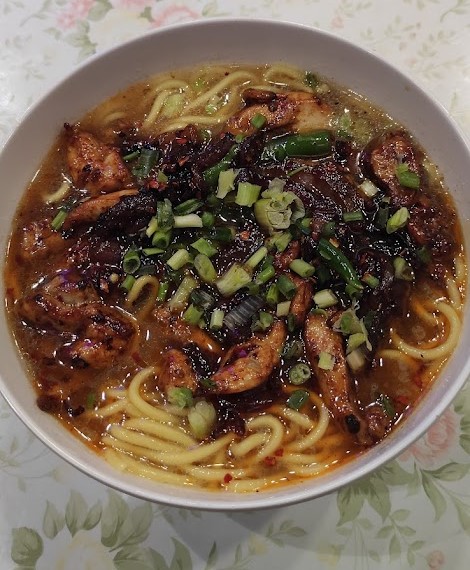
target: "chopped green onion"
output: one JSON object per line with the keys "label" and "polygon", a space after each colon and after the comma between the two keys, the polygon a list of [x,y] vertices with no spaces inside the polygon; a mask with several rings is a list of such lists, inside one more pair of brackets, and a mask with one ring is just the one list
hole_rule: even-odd
{"label": "chopped green onion", "polygon": [[150,220],[147,227],[145,231],[147,237],[150,237],[157,231],[158,227],[158,221],[157,216],[153,216]]}
{"label": "chopped green onion", "polygon": [[128,153],[130,154],[125,155],[122,157],[125,162],[128,162],[138,157],[140,153],[140,150],[135,150],[135,151]]}
{"label": "chopped green onion", "polygon": [[318,360],[318,367],[323,370],[331,370],[334,368],[335,360],[334,356],[332,354],[325,352],[320,352]]}
{"label": "chopped green onion", "polygon": [[303,234],[308,235],[311,233],[311,223],[312,219],[313,218],[305,217],[297,221],[298,226]]}
{"label": "chopped green onion", "polygon": [[219,173],[217,191],[216,196],[220,199],[224,199],[229,193],[235,189],[235,179],[237,175],[237,171],[232,168],[228,169],[229,170],[224,170]]}
{"label": "chopped green onion", "polygon": [[377,187],[370,180],[366,179],[359,185],[359,189],[361,190],[364,195],[370,198],[374,197],[378,192],[379,191]]}
{"label": "chopped green onion", "polygon": [[383,202],[379,207],[375,218],[375,224],[378,228],[382,229],[386,229],[387,223],[389,216],[389,211],[390,207],[388,203],[387,202]]}
{"label": "chopped green onion", "polygon": [[215,217],[213,213],[208,211],[206,211],[202,213],[201,217],[203,225],[204,228],[208,228],[209,229],[213,227],[215,221]]}
{"label": "chopped green onion", "polygon": [[267,120],[265,116],[260,113],[257,113],[252,117],[251,122],[252,126],[257,129],[260,129],[266,124]]}
{"label": "chopped green onion", "polygon": [[178,249],[167,261],[167,265],[172,269],[176,271],[180,269],[185,265],[191,261],[191,257],[188,251],[184,249]]}
{"label": "chopped green onion", "polygon": [[165,184],[168,182],[168,176],[161,170],[159,170],[156,178],[158,182]]}
{"label": "chopped green onion", "polygon": [[194,266],[198,274],[203,281],[207,283],[213,283],[217,278],[217,273],[213,264],[209,257],[203,254],[198,254],[194,260]]}
{"label": "chopped green onion", "polygon": [[359,210],[355,211],[345,212],[343,214],[343,220],[348,223],[351,222],[359,221],[363,221],[364,217],[362,212]]}
{"label": "chopped green onion", "polygon": [[376,277],[369,273],[367,273],[362,277],[362,281],[372,288],[376,288],[380,283],[380,280]]}
{"label": "chopped green onion", "polygon": [[223,310],[217,309],[216,309],[212,312],[210,320],[209,327],[212,330],[219,330],[222,328],[225,314]]}
{"label": "chopped green onion", "polygon": [[212,403],[202,400],[196,403],[194,407],[190,408],[188,415],[188,421],[192,432],[195,437],[201,440],[209,436],[215,424],[217,417],[216,411]]}
{"label": "chopped green onion", "polygon": [[301,409],[304,404],[309,400],[309,392],[305,390],[294,390],[290,395],[286,403],[289,408],[297,410],[297,411]]}
{"label": "chopped green onion", "polygon": [[139,179],[143,179],[149,176],[150,172],[156,163],[158,156],[158,151],[154,149],[142,148],[136,164],[132,170],[134,176]]}
{"label": "chopped green onion", "polygon": [[366,360],[363,352],[361,348],[357,348],[350,353],[346,356],[346,360],[349,366],[353,372],[357,371],[363,368],[366,364]]}
{"label": "chopped green onion", "polygon": [[65,221],[68,215],[68,211],[64,208],[60,208],[59,210],[53,219],[51,223],[51,228],[56,231],[57,231],[61,228]]}
{"label": "chopped green onion", "polygon": [[316,89],[314,88],[318,86],[318,80],[316,76],[316,75],[309,71],[308,70],[305,74],[304,81],[305,84],[312,89]]}
{"label": "chopped green onion", "polygon": [[164,302],[166,299],[168,293],[169,287],[169,283],[167,282],[160,282],[156,300],[159,302]]}
{"label": "chopped green onion", "polygon": [[183,314],[183,318],[188,324],[197,325],[202,316],[204,311],[191,303],[187,308]]}
{"label": "chopped green onion", "polygon": [[386,233],[390,234],[405,227],[407,223],[410,216],[408,209],[406,207],[402,207],[396,211],[388,220],[386,226]]}
{"label": "chopped green onion", "polygon": [[280,253],[284,252],[292,239],[292,234],[289,232],[281,232],[283,233],[278,233],[272,236],[266,240],[266,246],[270,249],[274,248]]}
{"label": "chopped green onion", "polygon": [[292,301],[285,301],[277,304],[276,309],[276,316],[281,317],[287,316],[289,313],[291,302]]}
{"label": "chopped green onion", "polygon": [[387,395],[383,394],[381,394],[378,401],[382,406],[387,415],[392,419],[395,415],[395,409],[391,400]]}
{"label": "chopped green onion", "polygon": [[286,299],[291,300],[295,295],[297,288],[294,282],[285,275],[280,275],[277,281],[277,287],[279,291]]}
{"label": "chopped green onion", "polygon": [[395,274],[395,278],[407,281],[414,281],[414,273],[412,268],[404,258],[400,257],[396,257],[393,261],[394,268]]}
{"label": "chopped green onion", "polygon": [[273,265],[268,265],[260,271],[256,277],[256,284],[260,285],[265,283],[275,277],[276,273],[275,269],[274,269]]}
{"label": "chopped green onion", "polygon": [[306,278],[310,277],[314,274],[315,270],[314,266],[306,262],[302,259],[295,259],[290,263],[289,268],[296,273],[301,277]]}
{"label": "chopped green onion", "polygon": [[122,288],[127,290],[129,292],[135,282],[135,277],[132,275],[128,274],[125,278],[121,284],[121,286]]}
{"label": "chopped green onion", "polygon": [[410,170],[408,163],[402,163],[397,165],[395,172],[397,178],[399,183],[403,186],[412,189],[418,189],[420,185],[420,179],[418,174]]}
{"label": "chopped green onion", "polygon": [[194,289],[198,287],[198,283],[192,276],[186,275],[181,282],[179,286],[172,296],[169,301],[169,307],[171,311],[179,311],[184,309],[187,304],[189,298],[191,293]]}
{"label": "chopped green onion", "polygon": [[365,344],[367,339],[365,334],[361,332],[357,332],[359,333],[354,333],[349,336],[347,340],[347,344],[346,353],[349,354],[359,347],[363,344]]}
{"label": "chopped green onion", "polygon": [[247,182],[239,182],[237,189],[237,194],[235,199],[235,203],[241,206],[246,206],[251,207],[258,199],[261,190],[261,186]]}
{"label": "chopped green onion", "polygon": [[86,397],[86,401],[85,408],[88,410],[93,410],[96,404],[96,394],[92,392],[89,392]]}
{"label": "chopped green onion", "polygon": [[261,246],[252,256],[251,254],[250,258],[245,262],[244,266],[251,270],[255,269],[257,265],[263,261],[267,255],[268,251],[268,250],[265,246]]}
{"label": "chopped green onion", "polygon": [[337,272],[340,277],[349,285],[351,290],[359,292],[363,289],[363,285],[359,280],[356,272],[351,263],[342,251],[333,245],[328,239],[320,238],[318,247],[318,251],[320,255],[333,270]]}
{"label": "chopped green onion", "polygon": [[431,255],[428,249],[424,246],[423,246],[417,250],[416,253],[417,258],[423,263],[426,264],[430,262],[431,260]]}
{"label": "chopped green onion", "polygon": [[157,247],[149,247],[151,248],[146,248],[142,249],[142,253],[146,256],[151,256],[159,254],[164,253],[165,250]]}
{"label": "chopped green onion", "polygon": [[318,308],[324,309],[333,306],[338,303],[338,299],[331,289],[324,289],[317,292],[313,297],[314,302]]}
{"label": "chopped green onion", "polygon": [[171,236],[170,232],[166,231],[157,230],[152,237],[152,246],[159,249],[163,250],[167,249],[170,242]]}
{"label": "chopped green onion", "polygon": [[297,359],[301,356],[303,352],[304,346],[301,340],[296,339],[290,343],[285,345],[282,352],[282,356],[286,359],[290,360],[291,359]]}
{"label": "chopped green onion", "polygon": [[214,256],[218,251],[216,247],[214,247],[212,243],[206,239],[202,237],[195,241],[196,242],[191,243],[191,247],[200,253],[205,255],[210,258]]}
{"label": "chopped green onion", "polygon": [[157,225],[156,229],[163,231],[170,231],[174,223],[174,219],[171,201],[165,198],[163,201],[157,201],[157,213],[156,215]]}
{"label": "chopped green onion", "polygon": [[331,221],[326,223],[323,227],[321,231],[321,235],[326,238],[329,238],[334,236],[336,227],[336,223],[333,221]]}
{"label": "chopped green onion", "polygon": [[187,214],[189,215],[174,216],[174,220],[173,225],[174,228],[202,228],[203,226],[202,220],[200,216],[196,214]]}
{"label": "chopped green onion", "polygon": [[289,382],[294,385],[299,385],[303,384],[309,380],[311,376],[311,371],[307,364],[303,363],[298,363],[292,367],[289,371]]}
{"label": "chopped green onion", "polygon": [[223,297],[227,297],[232,295],[237,291],[247,285],[251,280],[251,275],[239,263],[235,263],[215,282],[217,288]]}
{"label": "chopped green onion", "polygon": [[168,400],[171,404],[176,406],[180,408],[191,407],[193,404],[193,395],[190,389],[183,387],[170,387],[167,394]]}
{"label": "chopped green onion", "polygon": [[221,171],[227,170],[237,151],[238,145],[234,144],[230,149],[225,157],[220,161],[211,167],[205,170],[203,174],[204,179],[206,183],[210,186],[215,186],[218,182],[219,175]]}
{"label": "chopped green onion", "polygon": [[263,305],[263,299],[259,296],[251,296],[244,299],[227,314],[224,319],[224,324],[232,331],[246,324]]}
{"label": "chopped green onion", "polygon": [[174,214],[179,215],[177,216],[190,214],[194,212],[200,208],[203,204],[203,202],[195,198],[187,200],[176,206],[173,209]]}
{"label": "chopped green onion", "polygon": [[215,241],[219,241],[223,243],[227,243],[233,241],[236,234],[234,228],[227,226],[220,226],[222,227],[217,227],[213,229],[210,233],[210,237]]}
{"label": "chopped green onion", "polygon": [[279,290],[276,284],[271,284],[266,294],[265,299],[267,304],[271,306],[276,306],[279,301]]}
{"label": "chopped green onion", "polygon": [[254,320],[251,327],[254,332],[259,331],[265,331],[269,329],[272,324],[274,319],[273,315],[265,311],[260,311],[257,319]]}
{"label": "chopped green onion", "polygon": [[136,273],[141,266],[141,262],[139,254],[136,250],[131,248],[127,251],[123,257],[122,264],[123,269],[125,273],[130,274]]}
{"label": "chopped green onion", "polygon": [[211,294],[206,291],[202,289],[196,289],[192,291],[190,296],[191,302],[205,310],[211,309],[215,303],[215,299]]}

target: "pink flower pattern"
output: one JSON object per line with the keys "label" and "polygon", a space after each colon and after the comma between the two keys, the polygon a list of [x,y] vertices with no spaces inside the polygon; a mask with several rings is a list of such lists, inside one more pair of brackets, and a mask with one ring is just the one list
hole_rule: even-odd
{"label": "pink flower pattern", "polygon": [[428,554],[426,558],[428,566],[431,570],[439,570],[443,567],[445,560],[444,554],[439,550],[435,550]]}
{"label": "pink flower pattern", "polygon": [[414,444],[400,456],[401,461],[406,461],[412,458],[424,467],[431,467],[447,457],[449,449],[457,443],[459,423],[459,418],[452,408],[448,408],[438,421],[433,424],[423,437]]}
{"label": "pink flower pattern", "polygon": [[80,20],[86,19],[91,8],[93,6],[94,0],[72,0],[68,5],[66,10],[58,14],[58,24],[61,29],[70,29]]}

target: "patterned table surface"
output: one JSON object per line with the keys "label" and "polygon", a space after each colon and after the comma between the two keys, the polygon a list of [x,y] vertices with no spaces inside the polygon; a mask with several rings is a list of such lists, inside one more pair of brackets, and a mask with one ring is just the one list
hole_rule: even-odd
{"label": "patterned table surface", "polygon": [[[295,506],[260,512],[230,514],[201,512],[160,506],[120,494],[83,475],[53,454],[24,427],[4,401],[0,398],[0,568],[27,570],[110,570],[241,570],[290,567],[297,569],[362,569],[402,568],[459,570],[468,568],[470,553],[470,389],[468,384],[448,411],[410,450],[371,476],[335,494]],[[0,146],[14,129],[27,107],[78,63],[94,53],[149,30],[178,22],[225,16],[283,19],[314,26],[340,34],[389,60],[427,89],[449,110],[470,141],[470,0],[215,0],[0,0]]]}

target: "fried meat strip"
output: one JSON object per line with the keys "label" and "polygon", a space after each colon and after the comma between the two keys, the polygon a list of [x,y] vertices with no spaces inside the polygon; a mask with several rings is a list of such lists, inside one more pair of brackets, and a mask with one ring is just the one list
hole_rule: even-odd
{"label": "fried meat strip", "polygon": [[258,115],[262,115],[266,120],[264,127],[272,129],[289,125],[296,132],[306,132],[324,128],[328,128],[330,119],[330,108],[314,95],[304,92],[275,93],[268,90],[247,89],[242,95],[247,105],[243,109],[228,119],[225,130],[235,135],[240,134],[248,135],[253,134],[256,130],[252,123],[252,119]]}
{"label": "fried meat strip", "polygon": [[194,371],[189,357],[180,350],[176,349],[171,349],[164,353],[162,365],[159,371],[157,379],[157,384],[160,389],[166,393],[172,388],[178,388],[182,387],[187,388],[193,392],[195,391],[198,385],[196,375]]}
{"label": "fried meat strip", "polygon": [[85,131],[81,131],[75,126],[66,126],[66,132],[68,136],[66,157],[68,166],[74,185],[87,190],[92,197],[104,193],[113,192],[122,188],[130,180],[130,174],[117,148],[103,143],[90,133]]}
{"label": "fried meat strip", "polygon": [[227,352],[222,361],[219,370],[211,377],[215,385],[213,389],[215,393],[224,394],[240,393],[257,387],[266,382],[273,371],[279,363],[281,351],[287,337],[286,325],[281,321],[276,321],[269,332],[261,336],[254,336],[246,342],[234,346]]}
{"label": "fried meat strip", "polygon": [[[322,397],[332,416],[345,431],[354,435],[359,443],[363,445],[371,445],[374,441],[369,431],[367,422],[358,404],[353,384],[348,372],[343,345],[343,340],[340,334],[333,331],[328,325],[325,316],[310,314],[307,319],[304,331],[304,338],[307,357],[318,381]],[[319,357],[322,352],[332,355],[334,359],[334,366],[332,370],[320,369],[318,365]]]}

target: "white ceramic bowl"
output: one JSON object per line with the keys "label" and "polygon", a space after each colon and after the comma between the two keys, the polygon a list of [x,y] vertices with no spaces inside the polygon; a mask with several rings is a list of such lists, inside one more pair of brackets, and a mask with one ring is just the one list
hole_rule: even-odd
{"label": "white ceramic bowl", "polygon": [[[284,61],[306,69],[311,69],[363,95],[408,127],[439,166],[453,195],[464,230],[466,246],[470,251],[470,195],[468,191],[468,173],[470,169],[470,154],[461,136],[445,111],[408,78],[375,56],[333,35],[297,25],[256,20],[217,19],[167,28],[139,38],[90,59],[41,99],[26,116],[0,155],[0,177],[2,181],[2,206],[0,218],[1,247],[4,252],[17,202],[64,122],[72,122],[101,101],[125,86],[159,72],[203,62],[223,61],[257,63]],[[320,496],[352,482],[374,470],[396,456],[427,430],[451,402],[464,383],[470,370],[470,320],[468,304],[460,344],[436,383],[403,425],[381,443],[363,455],[327,475],[299,484],[248,495],[233,495],[226,492],[215,493],[167,486],[118,472],[71,435],[52,417],[36,408],[34,392],[30,385],[3,317],[0,322],[0,387],[5,397],[21,419],[44,443],[80,470],[112,487],[143,498],[177,506],[219,510],[253,509],[285,505]]]}

